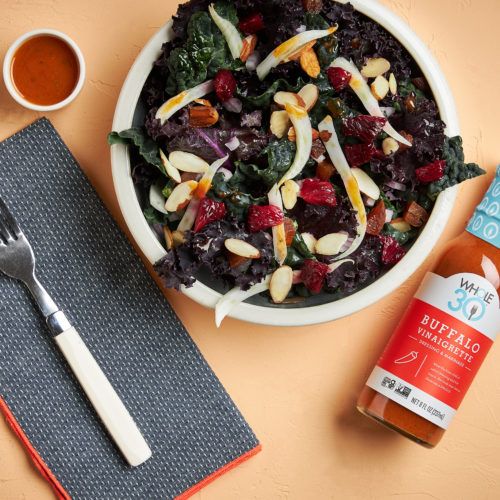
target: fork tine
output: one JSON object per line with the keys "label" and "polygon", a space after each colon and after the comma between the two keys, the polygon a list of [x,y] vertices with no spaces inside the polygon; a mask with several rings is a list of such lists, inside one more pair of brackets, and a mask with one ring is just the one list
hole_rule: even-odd
{"label": "fork tine", "polygon": [[1,197],[0,198],[0,232],[3,227],[9,234],[9,232],[19,236],[22,232],[14,217]]}

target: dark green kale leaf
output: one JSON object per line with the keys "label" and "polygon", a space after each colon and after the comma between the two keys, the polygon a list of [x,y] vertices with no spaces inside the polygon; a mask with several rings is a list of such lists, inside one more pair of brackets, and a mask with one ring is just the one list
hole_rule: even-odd
{"label": "dark green kale leaf", "polygon": [[301,235],[297,230],[292,241],[292,245],[291,246],[300,254],[305,258],[310,259],[317,259],[314,255],[309,249],[306,244]]}
{"label": "dark green kale leaf", "polygon": [[295,157],[296,147],[294,143],[285,138],[279,140],[270,142],[266,148],[261,153],[267,155],[268,166],[278,173],[283,173],[289,169]]}
{"label": "dark green kale leaf", "polygon": [[161,224],[163,225],[167,223],[169,219],[167,215],[160,212],[155,209],[152,206],[146,207],[143,212],[143,213],[146,220],[149,224]]}
{"label": "dark green kale leaf", "polygon": [[427,190],[427,194],[430,199],[435,200],[440,192],[450,187],[472,178],[485,174],[484,170],[474,163],[465,163],[462,142],[460,135],[452,138],[446,138],[444,146],[443,158],[446,162],[446,168],[443,178],[428,185]]}
{"label": "dark green kale leaf", "polygon": [[417,229],[410,229],[409,231],[403,232],[397,230],[390,224],[385,224],[382,231],[382,234],[391,236],[401,245],[405,245],[416,238],[418,234]]}
{"label": "dark green kale leaf", "polygon": [[146,162],[157,167],[165,176],[166,174],[163,164],[160,159],[158,144],[148,136],[144,128],[138,127],[132,127],[132,128],[119,132],[112,132],[108,134],[107,140],[110,145],[117,144],[125,144],[135,146],[138,150],[139,153]]}
{"label": "dark green kale leaf", "polygon": [[[203,11],[197,11],[191,17],[187,26],[187,40],[185,44],[172,50],[166,64],[169,74],[165,91],[170,95],[174,95],[182,91],[193,87],[214,76],[219,69],[236,69],[242,66],[241,61],[233,59],[224,37],[207,12]],[[215,7],[218,13],[225,18],[236,24],[238,20],[234,6],[226,3],[217,3]]]}
{"label": "dark green kale leaf", "polygon": [[242,100],[245,105],[251,108],[263,109],[269,107],[276,92],[280,90],[286,90],[292,92],[297,92],[306,84],[300,77],[297,81],[295,85],[290,84],[287,80],[280,78],[273,82],[267,89],[260,94],[254,96],[252,95],[248,95],[248,89],[238,87],[237,92],[238,97]]}

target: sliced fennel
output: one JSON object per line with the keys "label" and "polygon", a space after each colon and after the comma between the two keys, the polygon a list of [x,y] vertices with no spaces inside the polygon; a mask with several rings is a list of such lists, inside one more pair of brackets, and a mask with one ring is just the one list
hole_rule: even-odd
{"label": "sliced fennel", "polygon": [[220,298],[215,307],[215,319],[217,327],[219,327],[222,321],[230,312],[233,308],[250,297],[265,291],[269,289],[269,285],[272,275],[267,275],[264,280],[251,286],[248,290],[244,291],[239,287],[235,287]]}
{"label": "sliced fennel", "polygon": [[331,116],[327,115],[319,125],[318,129],[320,132],[325,131],[330,134],[328,141],[323,141],[331,160],[341,177],[343,182],[351,204],[356,212],[357,226],[356,230],[357,234],[351,246],[341,254],[337,256],[335,260],[339,260],[344,258],[353,253],[359,246],[363,240],[366,232],[367,221],[366,212],[357,181],[353,175],[350,167],[340,145],[333,123]]}
{"label": "sliced fennel", "polygon": [[213,80],[209,80],[192,88],[184,91],[166,101],[165,103],[160,106],[156,113],[155,118],[159,119],[162,125],[175,113],[179,110],[195,100],[203,97],[214,90],[214,85]]}
{"label": "sliced fennel", "polygon": [[287,58],[306,44],[314,40],[322,38],[331,35],[337,30],[337,26],[334,26],[325,30],[313,30],[305,31],[287,40],[273,50],[256,68],[257,74],[260,80],[263,80],[273,68],[284,62]]}
{"label": "sliced fennel", "polygon": [[[356,66],[345,58],[339,57],[330,64],[330,67],[338,67],[348,71],[352,76],[349,85],[359,98],[366,109],[372,116],[381,117],[386,117],[381,109],[377,100],[373,95],[366,81]],[[413,145],[394,129],[388,121],[387,122],[383,129],[387,134],[399,142],[411,147]]]}
{"label": "sliced fennel", "polygon": [[211,16],[214,22],[220,30],[226,41],[230,50],[233,59],[238,59],[241,54],[243,46],[243,42],[240,34],[235,26],[229,21],[220,16],[216,11],[213,4],[211,4],[208,9]]}
{"label": "sliced fennel", "polygon": [[287,103],[285,107],[294,128],[296,136],[296,152],[295,157],[291,166],[287,172],[283,176],[278,183],[278,188],[286,181],[294,178],[300,174],[310,157],[312,145],[312,129],[309,117],[305,109],[299,106]]}
{"label": "sliced fennel", "polygon": [[205,197],[211,186],[212,181],[219,168],[228,160],[228,154],[225,157],[215,161],[209,167],[207,171],[200,180],[194,196],[190,201],[182,218],[178,226],[177,230],[183,232],[189,230],[193,227],[198,211],[201,199]]}
{"label": "sliced fennel", "polygon": [[[287,256],[286,233],[284,223],[283,223],[276,226],[272,227],[273,242],[275,258],[280,265],[282,265]],[[268,194],[269,203],[283,211],[283,206],[280,191],[276,183],[271,189]]]}

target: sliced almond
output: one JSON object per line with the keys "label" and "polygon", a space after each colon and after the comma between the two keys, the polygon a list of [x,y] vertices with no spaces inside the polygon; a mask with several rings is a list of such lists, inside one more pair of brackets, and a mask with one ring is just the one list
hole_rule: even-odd
{"label": "sliced almond", "polygon": [[242,62],[246,62],[248,58],[254,51],[258,40],[257,35],[253,34],[252,34],[243,39],[242,45],[242,49],[240,54],[240,58]]}
{"label": "sliced almond", "polygon": [[411,229],[411,225],[406,221],[402,218],[398,218],[391,221],[390,224],[395,230],[402,232],[406,232],[410,230]]}
{"label": "sliced almond", "polygon": [[317,86],[311,83],[301,88],[298,94],[304,101],[306,110],[309,111],[314,107],[318,99],[319,95],[319,90]]}
{"label": "sliced almond", "polygon": [[248,262],[250,262],[251,259],[246,258],[232,253],[233,252],[228,252],[228,258],[229,264],[231,268],[235,268],[239,267]]}
{"label": "sliced almond", "polygon": [[385,98],[389,92],[389,83],[386,78],[382,76],[378,76],[372,83],[370,87],[373,95],[377,100],[381,100]]}
{"label": "sliced almond", "polygon": [[347,234],[341,233],[330,233],[317,240],[315,247],[315,253],[322,255],[331,256],[338,254],[343,246],[346,242],[348,238]]}
{"label": "sliced almond", "polygon": [[174,245],[174,241],[173,237],[172,232],[168,226],[164,224],[163,229],[163,233],[165,241],[166,247],[168,250],[172,249]]}
{"label": "sliced almond", "polygon": [[283,91],[279,91],[274,95],[274,99],[275,103],[279,105],[280,107],[284,108],[286,104],[290,104],[298,106],[305,108],[306,106],[304,101],[302,97],[295,93]]}
{"label": "sliced almond", "polygon": [[175,212],[185,207],[193,197],[193,194],[199,183],[191,180],[191,181],[182,182],[175,187],[170,195],[166,201],[165,205],[165,209],[169,212]]}
{"label": "sliced almond", "polygon": [[168,159],[164,153],[160,148],[160,158],[167,174],[170,178],[172,178],[175,182],[180,183],[182,182],[180,173],[178,169],[174,167]]}
{"label": "sliced almond", "polygon": [[232,253],[241,257],[252,259],[256,259],[260,258],[260,251],[252,245],[248,243],[243,240],[235,238],[229,238],[224,241],[225,248]]}
{"label": "sliced almond", "polygon": [[398,151],[399,147],[399,143],[394,139],[390,137],[388,137],[383,140],[382,145],[382,149],[385,155],[389,156],[390,155]]}
{"label": "sliced almond", "polygon": [[177,169],[183,172],[204,173],[208,170],[209,164],[201,158],[191,153],[180,151],[175,151],[169,154],[169,159],[170,163]]}
{"label": "sliced almond", "polygon": [[286,110],[278,110],[271,113],[270,124],[270,130],[276,137],[280,138],[284,137],[289,129],[290,125],[290,121],[289,116]]}
{"label": "sliced almond", "polygon": [[300,56],[302,52],[311,48],[316,44],[316,40],[313,40],[301,46],[298,50],[294,52],[286,58],[283,62],[287,62],[294,61],[300,59]]}
{"label": "sliced almond", "polygon": [[377,201],[380,196],[380,189],[370,176],[366,172],[359,168],[351,168],[351,171],[356,180],[358,184],[359,189],[362,193]]}
{"label": "sliced almond", "polygon": [[390,62],[384,58],[369,58],[361,70],[361,74],[366,78],[375,78],[386,73],[386,72],[390,70],[391,66]]}
{"label": "sliced almond", "polygon": [[317,78],[319,75],[321,70],[318,58],[313,48],[309,48],[300,53],[300,65],[303,70],[306,74],[312,78]]}
{"label": "sliced almond", "polygon": [[269,290],[271,297],[275,303],[282,303],[285,299],[290,291],[292,287],[293,279],[293,271],[290,267],[285,265],[277,269],[273,274],[270,281]]}
{"label": "sliced almond", "polygon": [[294,207],[297,201],[298,194],[300,190],[299,185],[295,181],[291,180],[286,180],[281,188],[281,194],[284,207],[288,210],[292,210]]}
{"label": "sliced almond", "polygon": [[214,107],[210,106],[196,106],[189,109],[189,126],[196,128],[204,128],[209,127],[213,125],[218,122],[219,118],[219,113]]}
{"label": "sliced almond", "polygon": [[172,234],[173,246],[176,247],[182,245],[186,240],[183,232],[181,231],[176,230],[172,232]]}
{"label": "sliced almond", "polygon": [[[292,142],[296,142],[296,133],[294,128],[293,126],[289,128],[287,135],[288,139]],[[312,129],[312,141],[316,141],[319,137],[319,133],[316,129]]]}
{"label": "sliced almond", "polygon": [[389,77],[389,88],[392,95],[396,95],[397,93],[397,82],[394,73],[391,73]]}
{"label": "sliced almond", "polygon": [[317,241],[313,234],[306,232],[300,234],[304,242],[311,253],[314,253]]}

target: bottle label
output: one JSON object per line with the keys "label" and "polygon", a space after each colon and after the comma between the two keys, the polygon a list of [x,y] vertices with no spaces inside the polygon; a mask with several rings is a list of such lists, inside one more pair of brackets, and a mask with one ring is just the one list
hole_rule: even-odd
{"label": "bottle label", "polygon": [[500,323],[499,295],[493,285],[483,277],[469,273],[456,274],[447,278],[428,272],[367,382],[369,387],[440,427],[446,429],[495,339]]}

